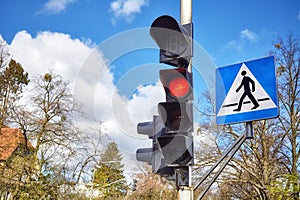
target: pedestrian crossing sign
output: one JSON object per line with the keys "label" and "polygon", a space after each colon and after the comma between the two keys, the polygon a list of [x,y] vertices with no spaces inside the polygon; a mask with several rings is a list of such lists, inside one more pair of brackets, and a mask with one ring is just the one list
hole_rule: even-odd
{"label": "pedestrian crossing sign", "polygon": [[278,106],[277,86],[275,65],[273,56],[268,57],[218,68],[216,70],[216,121],[218,125],[245,122],[258,120],[277,117],[279,113]]}

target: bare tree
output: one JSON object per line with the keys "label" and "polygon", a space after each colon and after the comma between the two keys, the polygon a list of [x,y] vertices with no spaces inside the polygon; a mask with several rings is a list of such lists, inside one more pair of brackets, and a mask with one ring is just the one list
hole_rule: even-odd
{"label": "bare tree", "polygon": [[276,50],[272,51],[275,56],[277,65],[277,70],[279,87],[280,113],[279,122],[280,120],[280,128],[284,135],[285,142],[281,152],[288,162],[284,163],[284,164],[289,173],[289,175],[285,184],[285,194],[283,198],[299,199],[300,189],[299,178],[299,172],[298,170],[300,162],[299,158],[300,154],[299,138],[300,134],[300,94],[300,45],[299,40],[295,38],[291,33],[284,39],[278,39],[274,46]]}
{"label": "bare tree", "polygon": [[[300,186],[299,183],[299,171],[298,173],[300,151],[299,140],[300,109],[299,100],[300,49],[299,42],[291,34],[284,40],[280,39],[275,45],[275,50],[271,53],[275,56],[277,68],[278,84],[281,115],[278,119],[258,121],[254,123],[254,128],[255,136],[253,140],[248,140],[238,152],[218,180],[219,189],[225,185],[230,187],[232,197],[240,199],[299,199]],[[238,135],[242,134],[245,130],[243,125],[227,125],[216,129],[215,126],[210,126],[209,135],[213,138],[215,142],[211,142],[209,154],[200,153],[201,157],[197,157],[198,163],[204,168],[211,165],[220,155]],[[202,112],[207,115],[205,109],[201,108]],[[213,108],[215,105],[209,105]],[[210,100],[207,102],[214,102]]]}
{"label": "bare tree", "polygon": [[134,180],[135,180],[133,191],[128,195],[127,195],[126,199],[131,200],[142,200],[151,199],[155,200],[164,199],[172,200],[173,199],[177,199],[177,195],[176,188],[173,182],[171,182],[167,180],[159,175],[155,174],[152,173],[150,168],[146,165],[146,172],[144,173],[137,174]]}
{"label": "bare tree", "polygon": [[[82,132],[83,130],[76,126],[74,116],[76,114],[80,115],[81,111],[81,106],[75,102],[74,98],[69,89],[69,82],[65,81],[61,76],[51,73],[47,73],[43,76],[40,76],[33,79],[33,87],[21,102],[13,107],[11,114],[11,123],[16,125],[22,129],[25,135],[27,140],[31,141],[34,147],[33,155],[31,163],[34,169],[32,176],[29,176],[22,191],[27,194],[30,192],[28,188],[36,188],[35,193],[29,196],[34,199],[41,199],[45,195],[49,195],[54,198],[67,199],[71,190],[74,194],[74,185],[78,183],[81,179],[89,179],[89,177],[83,177],[89,175],[92,167],[90,163],[97,161],[100,155],[99,146],[99,141],[102,136],[98,135],[92,139]],[[18,195],[23,194],[18,191]],[[21,196],[15,196],[16,198]]]}

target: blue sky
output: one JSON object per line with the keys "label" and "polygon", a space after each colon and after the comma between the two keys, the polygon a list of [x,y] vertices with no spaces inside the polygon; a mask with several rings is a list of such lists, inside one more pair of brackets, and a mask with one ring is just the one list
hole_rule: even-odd
{"label": "blue sky", "polygon": [[[161,15],[167,14],[179,19],[179,11],[180,1],[168,0],[163,1],[151,0],[122,0],[116,1],[87,0],[37,1],[29,0],[25,1],[19,0],[2,0],[0,4],[2,8],[1,16],[2,20],[0,31],[3,38],[9,43],[11,42],[18,31],[25,30],[34,37],[39,31],[47,31],[65,33],[70,34],[72,38],[86,39],[90,39],[93,43],[98,44],[115,34],[131,29],[150,26],[154,19]],[[249,59],[262,56],[270,49],[271,42],[276,39],[279,35],[283,36],[290,32],[297,34],[300,32],[300,2],[297,0],[291,0],[287,1],[281,0],[245,1],[231,0],[224,2],[216,0],[205,1],[201,0],[193,0],[193,19],[195,30],[195,40],[203,46],[214,59],[217,65],[224,65],[229,64],[238,60]],[[113,9],[113,5],[119,5],[121,7]],[[126,2],[130,5],[126,7]]]}
{"label": "blue sky", "polygon": [[[158,49],[150,38],[148,28],[155,19],[162,15],[169,15],[179,20],[180,12],[180,1],[169,0],[41,0],[0,0],[1,9],[0,16],[1,20],[0,35],[7,43],[13,56],[32,76],[52,70],[71,80],[73,84],[73,91],[85,106],[88,117],[80,125],[88,125],[89,121],[98,120],[104,122],[105,130],[115,139],[123,150],[134,154],[135,149],[142,144],[141,139],[137,136],[135,124],[140,121],[152,119],[152,115],[158,112],[155,107],[159,101],[164,101],[163,91],[158,80],[158,70],[168,67],[158,63]],[[266,56],[267,52],[272,48],[272,44],[279,36],[284,37],[290,32],[300,39],[300,0],[254,0],[250,1],[230,0],[225,1],[215,0],[193,0],[193,9],[194,39],[197,44],[193,60],[199,73],[195,73],[194,84],[197,97],[209,83],[209,76],[213,76],[214,66],[225,66]]]}
{"label": "blue sky", "polygon": [[[2,19],[0,30],[3,39],[10,43],[17,32],[25,30],[34,38],[40,31],[48,31],[68,34],[73,38],[77,38],[81,40],[90,40],[93,44],[98,44],[110,37],[121,32],[143,27],[149,27],[156,17],[166,14],[170,15],[178,19],[180,10],[180,1],[168,0],[163,1],[153,0],[112,0],[108,1],[94,0],[51,0],[37,1],[29,0],[25,1],[19,0],[2,0],[0,4],[3,9],[0,15]],[[195,39],[208,53],[213,59],[217,66],[227,65],[236,62],[252,59],[259,57],[264,56],[271,47],[272,41],[291,32],[299,36],[300,32],[300,2],[296,0],[283,1],[285,0],[244,1],[232,0],[224,2],[217,0],[204,1],[202,0],[193,0],[193,13],[194,33]]]}
{"label": "blue sky", "polygon": [[[94,0],[54,0],[42,1],[2,0],[0,4],[4,8],[0,15],[3,20],[0,29],[0,33],[6,42],[11,43],[16,34],[20,31],[25,31],[35,38],[38,33],[45,31],[69,34],[72,39],[79,39],[85,42],[89,41],[93,44],[99,44],[111,37],[122,32],[139,28],[148,28],[157,16],[168,14],[179,20],[180,8],[180,1],[168,0],[163,1],[153,0],[112,0],[108,1]],[[193,9],[194,38],[207,52],[217,66],[221,66],[262,57],[271,49],[272,42],[280,36],[284,36],[291,32],[298,36],[300,35],[300,2],[297,0],[284,1],[284,0],[245,1],[231,0],[224,2],[216,0],[205,1],[201,0],[193,0]],[[146,63],[150,60],[157,61],[157,52],[148,52],[144,59],[139,59],[141,56],[133,54],[127,58],[122,59],[122,69],[119,73],[122,73],[137,64]],[[118,73],[114,75],[118,79]]]}

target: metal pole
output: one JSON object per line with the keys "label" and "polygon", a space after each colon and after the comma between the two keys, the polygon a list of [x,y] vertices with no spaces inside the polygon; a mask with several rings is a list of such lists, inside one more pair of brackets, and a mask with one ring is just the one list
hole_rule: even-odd
{"label": "metal pole", "polygon": [[239,140],[238,144],[235,147],[232,152],[229,156],[225,162],[218,171],[209,183],[202,192],[197,199],[197,200],[201,200],[204,196],[211,186],[221,173],[224,169],[235,154],[246,139],[246,138],[245,134],[241,136],[241,139],[243,140]]}
{"label": "metal pole", "polygon": [[180,22],[183,26],[183,24],[188,24],[192,22],[192,0],[181,0],[180,5]]}
{"label": "metal pole", "polygon": [[240,144],[240,142],[244,140],[245,139],[245,135],[241,135],[232,145],[227,151],[223,153],[221,158],[212,166],[208,172],[206,172],[206,173],[199,182],[194,188],[194,191],[197,190],[197,189],[203,182],[214,170],[229,154],[236,146]]}
{"label": "metal pole", "polygon": [[252,121],[248,122],[246,122],[246,138],[249,139],[253,139],[254,137],[253,128]]}
{"label": "metal pole", "polygon": [[[192,0],[180,0],[180,25],[192,23]],[[190,166],[188,172],[189,182],[188,187],[186,186],[179,186],[178,189],[178,199],[181,200],[193,200],[193,191],[191,177],[191,168]],[[190,58],[190,59],[189,65],[187,69],[191,74],[192,70],[192,58]]]}
{"label": "metal pole", "polygon": [[[192,23],[192,0],[180,0],[180,22],[182,25]],[[190,73],[192,72],[192,57],[187,68]]]}

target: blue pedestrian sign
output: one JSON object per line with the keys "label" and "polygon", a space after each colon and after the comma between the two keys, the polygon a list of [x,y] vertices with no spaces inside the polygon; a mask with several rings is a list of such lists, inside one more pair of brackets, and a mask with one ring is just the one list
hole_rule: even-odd
{"label": "blue pedestrian sign", "polygon": [[246,122],[277,117],[279,113],[278,106],[276,71],[274,61],[274,57],[272,56],[250,61],[244,62],[224,67],[216,68],[216,121],[218,125],[236,123]]}

